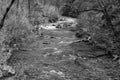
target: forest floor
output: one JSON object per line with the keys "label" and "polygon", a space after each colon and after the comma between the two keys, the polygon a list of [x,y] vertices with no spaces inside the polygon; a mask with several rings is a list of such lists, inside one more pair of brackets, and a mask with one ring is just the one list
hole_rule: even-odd
{"label": "forest floor", "polygon": [[[73,43],[78,40],[80,40],[79,39],[75,37],[75,33],[71,31],[69,31],[69,27],[65,29],[45,29],[43,28],[39,30],[39,34],[43,33],[42,37],[41,35],[37,35],[36,38],[36,42],[30,45],[32,47],[34,47],[34,49],[26,51],[21,51],[17,52],[15,51],[14,50],[13,55],[10,61],[12,66],[14,67],[16,71],[16,75],[10,78],[6,79],[7,80],[120,80],[120,75],[119,77],[120,69],[119,65],[120,66],[119,62],[113,61],[104,57],[100,58],[96,58],[92,59],[84,57],[84,56],[92,54],[93,52],[91,52],[89,46],[82,42],[77,43]],[[79,58],[77,58],[76,54],[79,54]],[[73,22],[72,19],[68,19],[72,22]],[[97,54],[101,52],[94,52],[95,53]]]}

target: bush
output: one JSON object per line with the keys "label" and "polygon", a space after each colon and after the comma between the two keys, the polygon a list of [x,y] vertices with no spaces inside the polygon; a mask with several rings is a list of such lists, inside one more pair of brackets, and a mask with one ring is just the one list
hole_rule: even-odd
{"label": "bush", "polygon": [[45,15],[43,16],[47,16],[49,20],[49,22],[56,22],[58,20],[59,16],[59,12],[57,8],[53,6],[47,5],[45,5],[43,10],[44,10],[43,14]]}
{"label": "bush", "polygon": [[[118,5],[117,7],[114,3],[113,5],[111,2],[109,6],[106,6],[106,8],[108,12],[108,17],[110,17],[109,21],[110,19],[112,23],[111,24],[113,25],[108,24],[110,23],[106,17],[106,15],[105,14],[101,12],[91,11],[85,12],[80,14],[79,19],[78,27],[79,31],[81,29],[86,31],[84,32],[88,31],[87,32],[90,36],[91,38],[89,42],[92,42],[92,45],[90,46],[93,46],[94,50],[104,50],[105,52],[103,56],[107,54],[107,56],[113,56],[115,55],[120,56],[120,49],[119,44],[120,46],[119,38],[120,34],[119,36],[120,31],[118,27],[120,25],[115,23],[119,23],[120,20],[119,15],[120,17],[119,13],[118,15],[119,11]],[[111,5],[111,10],[109,10],[110,8]]]}
{"label": "bush", "polygon": [[57,8],[55,6],[47,5],[49,4],[44,5],[39,3],[40,4],[35,3],[37,4],[34,4],[34,6],[32,6],[31,10],[30,21],[32,24],[33,25],[37,25],[51,22],[56,22],[57,21],[59,17],[59,13]]}

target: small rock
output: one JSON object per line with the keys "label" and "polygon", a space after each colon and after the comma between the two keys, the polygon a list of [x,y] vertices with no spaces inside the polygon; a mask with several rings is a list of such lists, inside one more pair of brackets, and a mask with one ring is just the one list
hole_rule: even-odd
{"label": "small rock", "polygon": [[55,70],[51,70],[51,71],[49,72],[53,74],[57,72]]}
{"label": "small rock", "polygon": [[62,77],[65,77],[64,73],[60,71],[58,73],[56,73]]}

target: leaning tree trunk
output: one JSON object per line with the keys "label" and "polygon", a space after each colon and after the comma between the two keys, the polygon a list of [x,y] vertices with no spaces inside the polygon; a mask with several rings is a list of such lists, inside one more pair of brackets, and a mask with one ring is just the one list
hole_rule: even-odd
{"label": "leaning tree trunk", "polygon": [[16,0],[12,0],[10,4],[6,9],[5,14],[4,14],[2,19],[1,20],[0,24],[0,28],[1,30],[4,25],[4,22],[7,15],[15,1]]}

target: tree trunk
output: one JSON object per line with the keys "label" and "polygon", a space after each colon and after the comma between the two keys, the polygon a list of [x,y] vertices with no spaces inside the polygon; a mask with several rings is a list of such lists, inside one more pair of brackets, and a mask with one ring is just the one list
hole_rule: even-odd
{"label": "tree trunk", "polygon": [[31,0],[28,0],[28,4],[29,16],[31,13]]}
{"label": "tree trunk", "polygon": [[6,17],[8,13],[15,1],[16,0],[12,0],[10,4],[7,8],[4,15],[3,14],[3,18],[1,20],[0,24],[0,28],[1,30],[4,25],[4,22]]}

